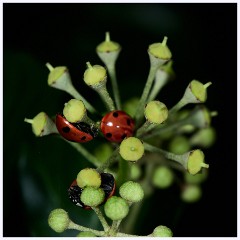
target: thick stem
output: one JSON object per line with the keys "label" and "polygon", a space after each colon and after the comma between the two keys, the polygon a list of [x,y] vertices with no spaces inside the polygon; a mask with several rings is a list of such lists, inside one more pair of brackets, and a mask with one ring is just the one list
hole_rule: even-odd
{"label": "thick stem", "polygon": [[136,126],[138,126],[140,121],[141,120],[143,116],[143,112],[144,106],[146,103],[147,97],[148,99],[149,92],[151,88],[153,81],[155,77],[156,72],[159,66],[158,65],[154,65],[150,67],[150,69],[146,84],[144,89],[140,100],[135,113]]}
{"label": "thick stem", "polygon": [[108,110],[111,111],[115,110],[115,107],[113,101],[108,92],[105,84],[103,85],[97,89],[96,90],[99,94],[101,98],[105,104]]}
{"label": "thick stem", "polygon": [[104,235],[105,237],[105,232],[103,231],[98,231],[90,228],[84,227],[80,225],[73,223],[75,222],[70,221],[68,228],[68,229],[72,229],[80,231],[89,231],[93,233],[97,236],[103,237]]}
{"label": "thick stem", "polygon": [[116,106],[117,109],[121,109],[121,104],[119,90],[117,82],[115,66],[115,64],[112,66],[107,66],[107,67],[111,81],[112,85],[113,92],[114,98],[116,105]]}
{"label": "thick stem", "polygon": [[92,207],[92,208],[95,212],[99,219],[103,227],[105,232],[108,232],[110,228],[106,220],[101,211],[98,207]]}

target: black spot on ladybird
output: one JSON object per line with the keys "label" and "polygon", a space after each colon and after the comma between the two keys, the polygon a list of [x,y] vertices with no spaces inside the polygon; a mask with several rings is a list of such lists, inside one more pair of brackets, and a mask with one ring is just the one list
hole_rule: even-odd
{"label": "black spot on ladybird", "polygon": [[118,117],[118,113],[116,112],[114,112],[113,115],[113,117],[117,118]]}
{"label": "black spot on ladybird", "polygon": [[112,136],[112,134],[111,133],[107,133],[106,136],[107,138],[111,138]]}
{"label": "black spot on ladybird", "polygon": [[80,139],[84,141],[85,139],[86,141],[86,136],[84,136]]}
{"label": "black spot on ladybird", "polygon": [[62,130],[64,133],[69,133],[70,132],[70,128],[68,127],[63,127]]}
{"label": "black spot on ladybird", "polygon": [[131,122],[131,121],[128,117],[127,121],[127,125],[130,126]]}

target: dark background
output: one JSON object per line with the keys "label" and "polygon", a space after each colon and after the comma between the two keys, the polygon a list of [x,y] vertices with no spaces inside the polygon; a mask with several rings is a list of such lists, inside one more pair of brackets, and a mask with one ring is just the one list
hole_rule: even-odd
{"label": "dark background", "polygon": [[[168,45],[173,54],[174,66],[177,78],[166,86],[158,98],[168,106],[173,106],[180,98],[189,81],[196,78],[204,83],[210,81],[214,84],[208,89],[207,105],[209,109],[218,111],[219,115],[212,121],[217,130],[218,137],[214,147],[205,151],[206,160],[210,165],[210,173],[207,182],[203,184],[203,198],[197,203],[188,205],[181,202],[178,189],[173,186],[168,190],[157,192],[154,197],[146,202],[144,220],[138,222],[138,234],[149,234],[158,224],[167,225],[173,230],[174,236],[213,237],[230,237],[237,236],[237,163],[236,149],[237,77],[237,4],[127,4],[10,4],[3,3],[4,80],[3,85],[3,175],[3,224],[4,236],[58,236],[47,226],[47,216],[52,209],[60,207],[66,209],[75,221],[89,227],[96,225],[96,217],[89,211],[85,211],[72,205],[67,198],[65,190],[81,168],[89,166],[69,145],[55,137],[35,138],[29,125],[23,122],[25,117],[32,118],[40,111],[46,111],[51,117],[62,108],[64,103],[71,98],[68,94],[47,86],[48,71],[44,64],[49,61],[53,66],[63,65],[68,66],[74,84],[81,93],[101,111],[101,106],[96,95],[84,85],[82,78],[86,62],[89,61],[93,64],[101,64],[95,52],[95,47],[104,39],[106,31],[110,31],[112,40],[119,42],[123,48],[117,63],[117,71],[122,99],[126,100],[132,96],[140,96],[148,73],[149,65],[147,50],[149,44],[162,41],[165,34],[169,38]],[[67,231],[60,236],[76,235],[76,232]],[[157,209],[152,209],[153,204],[158,205]],[[86,146],[92,148],[92,142]]]}

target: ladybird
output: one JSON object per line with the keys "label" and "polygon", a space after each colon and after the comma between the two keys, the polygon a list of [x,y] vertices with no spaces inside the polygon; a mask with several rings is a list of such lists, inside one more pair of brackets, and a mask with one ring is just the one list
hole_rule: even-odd
{"label": "ladybird", "polygon": [[89,124],[82,122],[71,123],[61,114],[57,114],[56,117],[55,123],[58,130],[61,135],[66,139],[73,142],[79,142],[81,143],[90,141],[95,137],[96,137],[98,132],[97,128],[94,127],[89,125]]}
{"label": "ladybird", "polygon": [[134,120],[127,114],[123,111],[118,110],[116,111],[112,111],[108,113],[102,118],[101,125],[101,130],[105,137],[107,139],[112,142],[121,142],[124,138],[129,137],[133,135],[134,127]]}
{"label": "ladybird", "polygon": [[[108,198],[110,198],[115,192],[115,187],[116,189],[114,177],[111,174],[107,173],[102,173],[100,174],[101,178],[101,183],[100,188],[102,188],[105,193],[105,198],[103,203],[102,204],[106,202]],[[88,210],[92,208],[89,206],[84,205],[82,201],[80,199],[81,194],[83,190],[83,189],[78,186],[76,180],[74,180],[70,186],[68,190],[68,194],[69,198],[75,205],[83,208]]]}

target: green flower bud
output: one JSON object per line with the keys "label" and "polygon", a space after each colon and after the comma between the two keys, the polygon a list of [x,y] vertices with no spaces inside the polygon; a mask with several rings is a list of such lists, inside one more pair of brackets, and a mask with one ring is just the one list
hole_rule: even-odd
{"label": "green flower bud", "polygon": [[106,32],[106,37],[104,42],[100,43],[97,47],[97,52],[107,52],[107,53],[115,51],[119,51],[121,48],[119,44],[110,40],[110,36],[109,32]]}
{"label": "green flower bud", "polygon": [[191,146],[190,145],[189,140],[184,136],[177,136],[175,137],[170,141],[169,146],[169,151],[176,154],[181,154],[185,153],[189,151]]}
{"label": "green flower bud", "polygon": [[135,112],[139,102],[139,98],[133,97],[135,98],[132,98],[127,101],[123,104],[123,111],[124,111],[132,117],[134,117]]}
{"label": "green flower bud", "polygon": [[85,231],[83,232],[79,232],[76,237],[95,237],[97,236],[93,233],[89,231]]}
{"label": "green flower bud", "polygon": [[189,184],[199,184],[206,180],[208,175],[208,173],[207,169],[202,169],[201,173],[195,174],[197,175],[192,175],[186,172],[184,176],[185,182]]}
{"label": "green flower bud", "polygon": [[109,144],[105,143],[100,145],[94,150],[94,154],[95,156],[99,161],[99,162],[103,163],[107,161],[106,160],[110,157],[113,152],[113,150],[111,146]]}
{"label": "green flower bud", "polygon": [[151,235],[154,237],[172,237],[173,235],[173,234],[170,228],[169,228],[165,226],[159,225],[161,226],[156,227]]}
{"label": "green flower bud", "polygon": [[116,196],[112,196],[112,197],[108,199],[104,206],[104,209],[106,216],[110,218],[110,219],[115,221],[120,220],[126,217],[129,211],[129,207],[125,199]]}
{"label": "green flower bud", "polygon": [[142,142],[137,138],[133,137],[130,137],[123,140],[120,145],[120,149],[119,152],[121,156],[124,160],[131,161],[136,161],[140,159],[143,156],[144,152],[144,147]]}
{"label": "green flower bud", "polygon": [[201,129],[193,135],[190,139],[190,141],[191,145],[196,146],[196,145],[202,147],[207,148],[211,147],[214,143],[216,139],[216,132],[214,128],[212,127],[207,127],[209,128]]}
{"label": "green flower bud", "polygon": [[102,188],[89,187],[85,187],[87,188],[84,188],[81,194],[80,198],[81,200],[86,206],[95,207],[99,205],[104,201],[105,193]]}
{"label": "green flower bud", "polygon": [[141,169],[138,164],[132,164],[130,167],[130,178],[133,180],[138,180],[140,178],[141,174]]}
{"label": "green flower bud", "polygon": [[92,186],[91,187],[99,188],[101,184],[101,177],[100,175],[95,169],[91,168],[85,168],[80,171],[77,176],[77,185],[81,188]]}
{"label": "green flower bud", "polygon": [[56,232],[60,233],[64,231],[68,228],[70,221],[68,214],[65,210],[61,209],[56,209],[52,211],[51,211],[50,215],[49,213],[48,222],[49,226]]}
{"label": "green flower bud", "polygon": [[126,182],[120,187],[119,192],[120,196],[124,199],[130,202],[138,202],[142,200],[144,196],[144,192],[142,187],[139,183],[131,181],[127,181],[129,182]]}
{"label": "green flower bud", "polygon": [[162,42],[163,43],[156,43],[149,45],[149,49],[148,50],[149,54],[150,54],[157,58],[167,61],[171,59],[172,55],[172,54],[167,45],[166,46],[167,40],[168,38],[165,36]]}
{"label": "green flower bud", "polygon": [[87,69],[84,73],[84,80],[86,84],[95,89],[101,87],[101,86],[106,84],[107,75],[106,70],[105,68],[99,65],[97,65],[91,66],[90,62],[87,62]]}
{"label": "green flower bud", "polygon": [[188,86],[184,94],[183,99],[188,103],[203,103],[206,101],[207,97],[207,93],[206,89],[213,83],[210,82],[206,84],[202,84],[202,83],[196,80],[192,80]]}
{"label": "green flower bud", "polygon": [[181,194],[181,198],[184,202],[191,203],[198,201],[201,197],[202,196],[202,192],[201,188],[197,185],[189,185],[185,186]]}
{"label": "green flower bud", "polygon": [[32,130],[34,134],[38,137],[40,137],[51,134],[56,133],[58,133],[58,131],[55,124],[54,123],[50,118],[45,112],[40,112],[40,113],[36,115],[33,119],[29,119],[25,118],[24,121],[28,123],[32,124]]}
{"label": "green flower bud", "polygon": [[174,177],[172,170],[170,168],[163,166],[158,166],[154,171],[152,178],[152,182],[154,186],[162,189],[167,188],[173,183]]}
{"label": "green flower bud", "polygon": [[63,114],[68,121],[72,123],[78,122],[83,120],[83,119],[86,115],[86,109],[84,103],[80,100],[74,99],[72,99],[66,103],[65,104],[63,111]]}
{"label": "green flower bud", "polygon": [[205,158],[204,154],[201,150],[197,149],[198,150],[193,150],[183,155],[184,156],[185,156],[183,163],[184,166],[190,174],[194,175],[201,171],[202,168],[209,168],[209,165],[205,163],[204,162],[204,158]]}
{"label": "green flower bud", "polygon": [[151,101],[146,105],[145,110],[145,116],[147,120],[151,123],[160,124],[164,122],[167,119],[168,115],[168,110],[165,104],[159,101]]}

